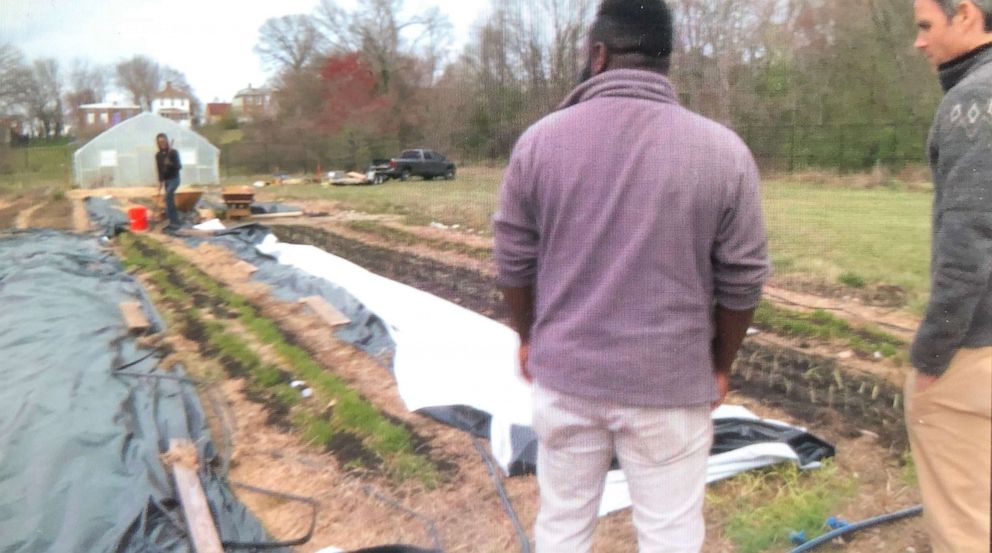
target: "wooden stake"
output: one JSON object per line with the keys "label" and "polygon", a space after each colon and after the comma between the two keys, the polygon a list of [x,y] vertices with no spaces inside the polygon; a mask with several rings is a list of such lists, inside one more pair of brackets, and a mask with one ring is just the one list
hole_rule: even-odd
{"label": "wooden stake", "polygon": [[187,440],[171,439],[170,448],[164,459],[171,466],[184,516],[196,553],[223,553],[223,549],[198,474],[198,461],[194,444]]}
{"label": "wooden stake", "polygon": [[300,299],[300,303],[304,304],[312,310],[331,327],[341,326],[350,323],[350,319],[322,298],[318,296],[311,296]]}
{"label": "wooden stake", "polygon": [[135,332],[145,332],[151,327],[151,323],[145,314],[140,303],[141,302],[126,302],[119,304],[119,308],[126,324],[129,330]]}

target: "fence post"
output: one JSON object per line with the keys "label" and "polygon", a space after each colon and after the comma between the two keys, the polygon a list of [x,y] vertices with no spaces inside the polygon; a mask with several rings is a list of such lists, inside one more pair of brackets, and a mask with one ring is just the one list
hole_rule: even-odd
{"label": "fence post", "polygon": [[845,134],[846,125],[842,124],[838,124],[839,134],[839,149],[838,158],[835,162],[839,170],[845,166],[846,161],[846,132]]}
{"label": "fence post", "polygon": [[789,172],[793,172],[795,169],[796,141],[797,127],[798,127],[795,113],[793,110],[790,138],[789,165]]}

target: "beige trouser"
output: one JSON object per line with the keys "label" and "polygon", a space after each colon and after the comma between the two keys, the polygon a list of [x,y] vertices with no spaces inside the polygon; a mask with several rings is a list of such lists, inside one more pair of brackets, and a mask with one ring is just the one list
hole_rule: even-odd
{"label": "beige trouser", "polygon": [[915,373],[909,374],[906,390],[906,417],[911,446],[923,499],[925,520],[934,553],[988,553],[990,549],[990,476],[992,469],[992,347],[977,349],[962,349],[954,356],[948,369],[933,385],[919,394],[914,391]]}
{"label": "beige trouser", "polygon": [[537,475],[540,487],[541,505],[535,529],[537,553],[586,553],[590,551],[606,474],[615,454],[625,472],[633,505],[633,517],[641,553],[697,553],[702,546],[705,532],[702,510],[705,489],[706,463],[712,441],[713,431],[709,405],[662,409],[631,407],[607,401],[592,400],[566,395],[535,385],[533,426],[539,441]]}

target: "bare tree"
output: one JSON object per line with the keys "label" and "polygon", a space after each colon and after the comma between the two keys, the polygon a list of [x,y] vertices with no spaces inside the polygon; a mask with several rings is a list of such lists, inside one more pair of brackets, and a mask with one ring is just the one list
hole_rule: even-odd
{"label": "bare tree", "polygon": [[321,0],[316,13],[316,21],[327,40],[331,53],[338,54],[361,52],[376,71],[381,92],[388,94],[396,84],[398,69],[404,58],[414,58],[426,51],[433,57],[434,70],[442,55],[443,47],[450,36],[451,25],[449,19],[436,7],[408,17],[402,16],[404,0],[359,0],[357,8],[350,12],[341,8],[332,0]]}
{"label": "bare tree", "polygon": [[748,87],[741,81],[751,74],[749,69],[767,53],[763,39],[767,28],[772,25],[781,2],[777,0],[754,0],[746,3],[733,0],[676,0],[671,4],[676,18],[675,25],[677,36],[675,44],[674,75],[690,107],[727,124],[732,123],[735,104],[748,101],[740,96]]}
{"label": "bare tree", "polygon": [[57,61],[51,58],[35,60],[33,67],[33,74],[30,83],[30,93],[27,98],[28,115],[40,122],[44,130],[44,137],[61,136],[64,126],[64,119],[62,95],[63,84]]}
{"label": "bare tree", "polygon": [[0,115],[8,116],[23,112],[25,102],[31,93],[33,86],[33,75],[31,70],[25,63],[22,52],[16,47],[4,42],[0,47]]}
{"label": "bare tree", "polygon": [[92,64],[86,60],[77,58],[72,63],[68,79],[68,89],[64,95],[65,106],[70,118],[79,129],[83,126],[83,115],[80,109],[82,105],[94,103],[101,101],[106,92],[108,77],[108,71],[106,67]]}
{"label": "bare tree", "polygon": [[271,69],[299,73],[319,56],[324,45],[324,39],[308,16],[300,14],[269,18],[259,29],[259,38],[254,50],[259,55],[266,66]]}
{"label": "bare tree", "polygon": [[106,66],[92,64],[85,59],[77,58],[72,63],[68,80],[70,92],[87,93],[87,102],[98,102],[105,96],[109,79],[108,70]]}
{"label": "bare tree", "polygon": [[116,79],[118,86],[129,93],[133,102],[144,109],[150,109],[151,102],[161,83],[161,69],[158,63],[145,56],[139,55],[120,63],[116,67]]}

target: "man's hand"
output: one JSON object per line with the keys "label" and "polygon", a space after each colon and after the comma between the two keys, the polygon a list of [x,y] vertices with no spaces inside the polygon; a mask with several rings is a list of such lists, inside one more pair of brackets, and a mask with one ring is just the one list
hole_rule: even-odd
{"label": "man's hand", "polygon": [[718,395],[718,399],[711,403],[711,409],[715,410],[718,407],[724,402],[728,394],[730,382],[729,381],[729,374],[724,372],[717,372],[714,373]]}
{"label": "man's hand", "polygon": [[522,343],[518,351],[520,366],[520,374],[525,381],[532,384],[533,379],[527,367],[529,355],[529,343]]}
{"label": "man's hand", "polygon": [[940,377],[918,372],[917,370],[915,381],[915,392],[920,393],[924,391],[934,384]]}

